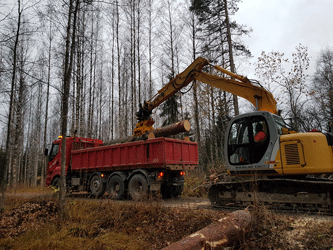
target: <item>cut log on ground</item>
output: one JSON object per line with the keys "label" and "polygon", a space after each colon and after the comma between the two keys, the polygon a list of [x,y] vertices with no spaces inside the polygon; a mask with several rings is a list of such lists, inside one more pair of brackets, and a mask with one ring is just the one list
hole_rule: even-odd
{"label": "cut log on ground", "polygon": [[251,215],[247,209],[244,210],[236,211],[231,214],[231,215],[216,222],[215,222],[199,231],[177,242],[171,244],[167,247],[166,247],[161,250],[182,250],[189,249],[187,250],[206,249],[221,249],[225,247],[233,245],[233,242],[240,239],[243,235],[249,228],[251,221]]}
{"label": "cut log on ground", "polygon": [[109,141],[104,143],[103,146],[111,145],[116,144],[130,142],[143,140],[154,139],[155,137],[155,135],[151,132],[144,134],[140,136],[133,136],[125,137]]}
{"label": "cut log on ground", "polygon": [[159,128],[155,129],[151,131],[150,132],[154,133],[155,137],[165,137],[178,134],[183,132],[187,132],[189,131],[191,126],[189,121],[188,120],[185,120],[172,124]]}

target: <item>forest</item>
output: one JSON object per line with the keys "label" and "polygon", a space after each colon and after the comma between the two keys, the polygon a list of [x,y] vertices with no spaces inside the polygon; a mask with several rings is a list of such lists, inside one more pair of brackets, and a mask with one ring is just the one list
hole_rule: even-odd
{"label": "forest", "polygon": [[[8,0],[0,2],[0,74],[1,170],[1,184],[7,183],[11,186],[22,184],[33,186],[44,183],[46,163],[44,151],[60,135],[72,135],[76,129],[78,136],[100,139],[106,141],[131,135],[137,122],[136,115],[140,103],[151,98],[158,90],[186,68],[196,58],[200,56],[233,72],[242,75],[237,69],[237,62],[251,56],[251,52],[242,41],[242,37],[251,35],[252,29],[234,19],[240,0],[62,0],[58,1],[44,0]],[[298,44],[291,56],[278,51],[262,52],[255,66],[255,73],[257,82],[274,94],[284,119],[297,131],[309,131],[314,128],[323,131],[331,131],[333,120],[333,50],[325,47],[318,56],[315,73],[310,75],[308,71],[310,60],[306,46]],[[223,166],[223,142],[225,128],[229,117],[255,110],[247,101],[199,82],[194,82],[164,103],[152,113],[157,127],[185,119],[189,120],[192,126],[190,139],[199,143],[200,161],[199,172]]]}

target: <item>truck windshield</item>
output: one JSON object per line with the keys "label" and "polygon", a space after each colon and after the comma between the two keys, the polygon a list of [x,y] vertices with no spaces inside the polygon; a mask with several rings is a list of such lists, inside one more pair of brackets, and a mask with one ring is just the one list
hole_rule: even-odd
{"label": "truck windshield", "polygon": [[52,161],[57,154],[58,154],[59,150],[59,144],[53,144],[49,155],[49,161]]}

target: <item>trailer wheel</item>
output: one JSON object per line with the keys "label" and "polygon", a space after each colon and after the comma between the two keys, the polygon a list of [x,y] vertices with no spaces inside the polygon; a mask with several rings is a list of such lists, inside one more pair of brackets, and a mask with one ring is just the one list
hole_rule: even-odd
{"label": "trailer wheel", "polygon": [[148,183],[146,179],[143,175],[139,174],[135,174],[131,179],[129,183],[129,191],[130,195],[133,200],[142,200],[146,198],[147,198],[148,190]]}
{"label": "trailer wheel", "polygon": [[91,194],[97,198],[102,196],[105,192],[106,185],[105,184],[102,180],[101,176],[100,176],[96,174],[91,179],[90,184],[90,188]]}
{"label": "trailer wheel", "polygon": [[122,199],[125,193],[124,181],[123,180],[120,176],[116,175],[115,175],[111,177],[108,183],[108,192],[111,199],[118,200]]}

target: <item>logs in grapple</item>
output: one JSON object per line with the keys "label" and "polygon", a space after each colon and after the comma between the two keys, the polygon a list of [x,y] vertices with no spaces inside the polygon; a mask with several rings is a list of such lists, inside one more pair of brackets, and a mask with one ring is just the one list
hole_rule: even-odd
{"label": "logs in grapple", "polygon": [[151,132],[144,134],[140,136],[133,136],[125,137],[109,141],[104,143],[103,146],[111,145],[116,144],[130,142],[138,141],[143,140],[154,139],[155,137],[153,133]]}
{"label": "logs in grapple", "polygon": [[165,137],[178,134],[184,132],[188,132],[190,129],[190,124],[188,120],[184,120],[179,122],[155,129],[147,133],[140,136],[131,136],[117,139],[107,142],[106,142],[102,145],[105,145],[103,146],[110,145],[121,143],[131,142],[135,141],[153,139],[159,137]]}
{"label": "logs in grapple", "polygon": [[165,137],[178,134],[184,132],[188,132],[190,129],[190,123],[188,120],[185,120],[172,124],[159,128],[155,129],[151,131],[155,136],[156,138],[159,137]]}

